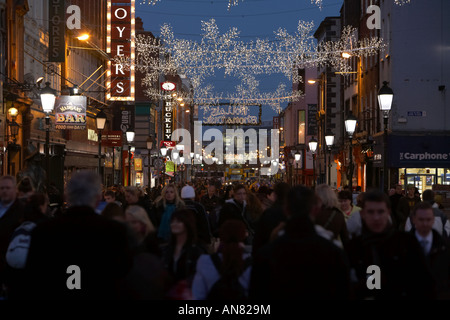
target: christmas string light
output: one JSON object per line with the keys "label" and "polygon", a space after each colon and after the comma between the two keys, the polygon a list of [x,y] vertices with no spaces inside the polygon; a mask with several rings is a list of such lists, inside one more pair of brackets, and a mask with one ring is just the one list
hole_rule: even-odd
{"label": "christmas string light", "polygon": [[[146,93],[150,98],[161,99],[162,95],[157,85],[160,75],[170,75],[185,74],[191,81],[193,96],[182,97],[188,103],[194,103],[205,108],[223,101],[228,101],[234,105],[257,104],[269,105],[276,111],[280,111],[282,103],[298,100],[304,93],[288,89],[285,84],[279,84],[275,92],[260,92],[256,76],[261,75],[281,74],[292,84],[303,82],[297,71],[298,68],[329,65],[342,75],[352,70],[347,60],[342,57],[343,51],[359,57],[375,55],[385,46],[380,38],[356,40],[356,29],[349,26],[344,28],[340,40],[323,42],[317,46],[312,35],[314,25],[310,22],[299,21],[296,32],[292,34],[281,28],[274,32],[276,40],[258,39],[246,43],[239,39],[239,31],[234,27],[222,34],[214,19],[207,21],[202,21],[202,37],[200,42],[176,38],[169,24],[162,25],[160,40],[143,34],[136,37],[136,61],[125,60],[121,57],[115,57],[115,62],[129,67],[133,64],[135,69],[144,73],[143,85],[147,88]],[[233,77],[242,81],[235,89],[235,93],[215,93],[212,84],[205,84],[208,77],[216,76],[218,70],[222,71],[225,77]]]}

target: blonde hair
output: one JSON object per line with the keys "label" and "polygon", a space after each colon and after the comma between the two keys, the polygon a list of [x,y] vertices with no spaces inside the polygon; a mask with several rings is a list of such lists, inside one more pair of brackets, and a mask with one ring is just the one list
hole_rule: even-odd
{"label": "blonde hair", "polygon": [[336,194],[332,189],[331,187],[326,184],[320,184],[320,185],[316,187],[315,191],[317,196],[319,197],[321,201],[323,206],[328,208],[332,208],[334,207],[339,208],[339,204],[338,199]]}
{"label": "blonde hair", "polygon": [[154,226],[150,220],[147,213],[143,207],[136,205],[131,205],[126,208],[125,213],[125,214],[129,214],[135,219],[139,221],[144,225],[145,225],[145,233],[144,237],[153,232],[156,230]]}
{"label": "blonde hair", "polygon": [[176,208],[180,208],[184,206],[185,204],[183,200],[181,198],[175,185],[173,184],[168,184],[162,189],[161,194],[156,200],[157,205],[160,205],[162,202],[163,208],[166,208],[166,193],[169,188],[175,189],[174,190],[175,196],[175,200],[174,200],[176,207]]}

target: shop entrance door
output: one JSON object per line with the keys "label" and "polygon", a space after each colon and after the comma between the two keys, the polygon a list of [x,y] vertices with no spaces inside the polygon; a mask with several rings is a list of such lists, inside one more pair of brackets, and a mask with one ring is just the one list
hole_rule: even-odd
{"label": "shop entrance door", "polygon": [[423,191],[424,191],[428,189],[432,189],[432,185],[436,183],[435,180],[435,175],[433,174],[407,174],[406,177],[406,181],[407,185],[409,184],[413,184],[414,186],[418,188],[420,194],[422,195]]}

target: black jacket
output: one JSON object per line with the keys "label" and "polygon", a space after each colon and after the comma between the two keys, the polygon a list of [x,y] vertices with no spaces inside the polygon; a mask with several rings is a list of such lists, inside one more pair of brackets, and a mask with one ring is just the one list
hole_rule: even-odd
{"label": "black jacket", "polygon": [[[126,227],[121,223],[96,214],[91,207],[72,207],[67,210],[65,214],[60,217],[39,224],[33,231],[31,235],[31,241],[26,268],[29,285],[27,293],[34,299],[114,299],[118,297],[120,290],[119,285],[131,268],[132,258],[127,238]],[[70,265],[77,265],[81,271],[81,290],[68,290],[66,283],[71,274],[66,273]]]}
{"label": "black jacket", "polygon": [[249,293],[251,299],[288,300],[345,299],[349,298],[349,273],[348,262],[343,251],[331,242],[316,234],[313,223],[307,217],[296,221],[288,220],[284,234],[263,247],[254,254]]}
{"label": "black jacket", "polygon": [[[393,227],[388,227],[384,232],[375,234],[370,232],[363,222],[362,235],[351,239],[346,249],[350,260],[351,267],[355,272],[356,280],[353,284],[353,293],[355,299],[386,299],[390,300],[407,299],[429,299],[435,298],[435,287],[433,279],[429,269],[426,264],[422,250],[417,240],[412,234],[397,230]],[[368,290],[367,285],[367,268],[372,265],[376,265],[380,268],[381,276],[381,289]]]}
{"label": "black jacket", "polygon": [[5,280],[6,264],[6,260],[5,256],[13,233],[15,229],[19,226],[23,217],[23,212],[24,206],[22,202],[18,198],[14,202],[0,219],[0,286]]}
{"label": "black jacket", "polygon": [[[436,284],[437,298],[450,299],[450,249],[448,244],[440,234],[436,231],[432,229],[433,237],[430,252],[426,256],[426,261],[430,269]],[[413,229],[409,232],[414,235],[416,231]]]}

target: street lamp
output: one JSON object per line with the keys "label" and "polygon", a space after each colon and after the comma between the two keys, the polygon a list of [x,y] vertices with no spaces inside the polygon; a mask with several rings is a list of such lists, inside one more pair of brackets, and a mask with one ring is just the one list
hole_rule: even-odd
{"label": "street lamp", "polygon": [[164,145],[160,150],[161,154],[163,158],[163,163],[162,161],[163,169],[163,186],[165,186],[165,168],[166,170],[165,164],[166,166],[165,162],[165,158],[167,154],[167,149]]}
{"label": "street lamp", "polygon": [[147,139],[148,158],[148,187],[150,192],[151,186],[151,151],[153,147],[154,141],[153,137],[151,136],[150,135]]}
{"label": "street lamp", "polygon": [[41,102],[42,108],[46,116],[45,118],[46,130],[45,154],[46,160],[46,187],[48,193],[49,187],[49,143],[50,145],[49,138],[50,117],[49,115],[53,110],[55,105],[56,95],[56,91],[50,87],[50,82],[46,82],[45,87],[41,90],[40,95]]}
{"label": "street lamp", "polygon": [[191,183],[193,180],[193,163],[195,154],[194,152],[190,152],[191,166],[190,170],[191,172]]}
{"label": "street lamp", "polygon": [[97,115],[96,120],[96,124],[98,132],[98,172],[101,178],[102,184],[103,182],[103,169],[101,165],[101,152],[102,134],[102,130],[104,130],[107,118],[106,114],[105,114],[102,109]]}
{"label": "street lamp", "polygon": [[128,186],[132,185],[131,184],[131,144],[134,140],[135,134],[135,132],[130,129],[126,132],[126,136],[128,144],[128,163],[129,167],[128,174]]}
{"label": "street lamp", "polygon": [[353,134],[355,131],[357,122],[357,118],[350,112],[346,120],[345,121],[345,125],[346,131],[349,137],[350,145],[349,147],[350,151],[350,160],[349,171],[350,169],[349,178],[349,188],[351,193],[353,193],[352,183],[353,177],[353,165],[352,142]]}
{"label": "street lamp", "polygon": [[388,82],[384,81],[382,86],[379,91],[378,96],[378,100],[380,109],[383,113],[384,123],[384,134],[383,138],[384,138],[383,171],[383,189],[387,192],[389,187],[388,186],[388,180],[389,178],[387,162],[387,136],[388,132],[387,132],[389,117],[389,113],[391,109],[392,105],[393,97],[393,90],[387,86]]}
{"label": "street lamp", "polygon": [[299,162],[301,157],[300,153],[297,152],[294,156],[296,164],[296,173],[295,178],[296,176],[295,182],[296,180],[296,185],[298,185],[298,160]]}
{"label": "street lamp", "polygon": [[334,143],[335,136],[334,135],[331,131],[328,131],[325,136],[326,146],[327,144],[328,150],[328,184],[330,187],[331,183],[331,166],[332,168],[331,161],[331,149]]}
{"label": "street lamp", "polygon": [[309,143],[309,147],[311,152],[313,156],[313,186],[315,187],[316,182],[315,171],[315,156],[318,144],[318,141],[313,137],[312,137]]}
{"label": "street lamp", "polygon": [[[183,157],[182,155],[180,158],[180,169],[182,169],[184,165],[185,159],[184,155]],[[181,170],[181,185],[183,185],[184,175],[184,170]]]}

